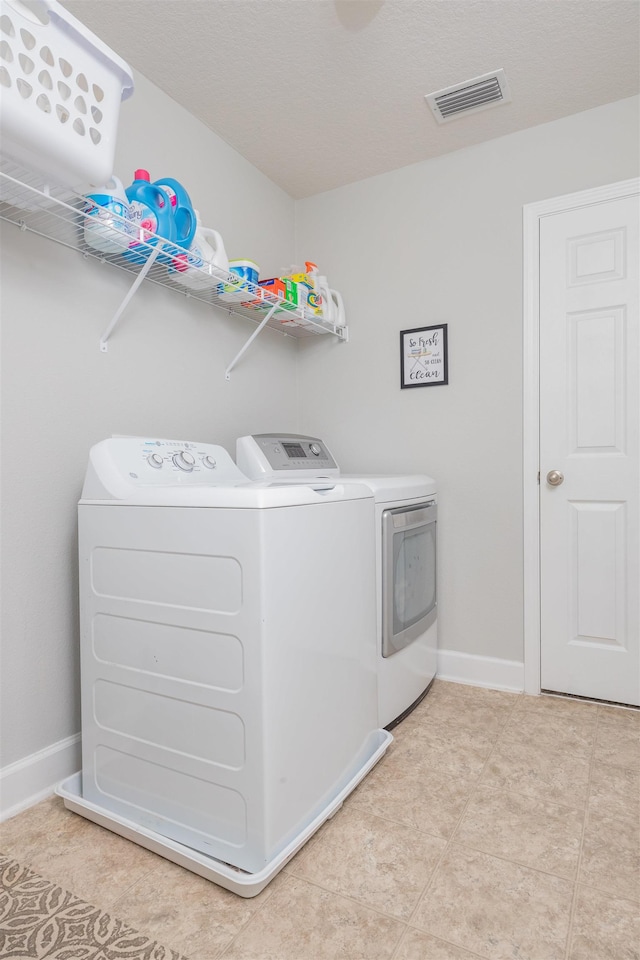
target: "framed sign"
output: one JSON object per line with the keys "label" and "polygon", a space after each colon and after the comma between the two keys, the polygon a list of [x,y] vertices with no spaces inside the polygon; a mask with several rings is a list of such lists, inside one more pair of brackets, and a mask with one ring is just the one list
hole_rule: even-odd
{"label": "framed sign", "polygon": [[447,324],[436,325],[400,331],[401,371],[401,388],[419,387],[448,384]]}

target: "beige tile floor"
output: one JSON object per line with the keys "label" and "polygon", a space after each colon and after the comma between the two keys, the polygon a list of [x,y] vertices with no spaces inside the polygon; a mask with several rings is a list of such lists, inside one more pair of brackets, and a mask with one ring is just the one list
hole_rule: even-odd
{"label": "beige tile floor", "polygon": [[394,732],[396,740],[385,757],[347,802],[258,897],[245,901],[67,811],[54,797],[1,825],[0,850],[170,948],[195,960],[468,960],[640,960],[640,863],[639,850],[640,712],[546,696],[537,698],[436,681],[425,701]]}

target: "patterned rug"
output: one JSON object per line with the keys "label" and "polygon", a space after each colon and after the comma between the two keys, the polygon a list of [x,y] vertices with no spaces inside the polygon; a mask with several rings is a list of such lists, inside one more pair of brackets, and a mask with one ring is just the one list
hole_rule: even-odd
{"label": "patterned rug", "polygon": [[51,958],[55,960],[186,960],[186,958],[139,933],[116,918],[100,910],[53,883],[49,882],[16,861],[0,855],[0,958],[11,960]]}

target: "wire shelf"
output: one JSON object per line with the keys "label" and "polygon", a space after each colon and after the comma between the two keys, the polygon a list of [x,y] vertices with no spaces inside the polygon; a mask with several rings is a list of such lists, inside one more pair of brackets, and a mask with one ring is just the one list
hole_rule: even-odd
{"label": "wire shelf", "polygon": [[[111,265],[136,277],[134,287],[114,320],[116,321],[143,275],[144,279],[167,288],[177,294],[207,303],[235,316],[239,316],[296,338],[330,334],[342,340],[348,339],[348,328],[311,318],[306,310],[292,305],[257,285],[247,283],[234,274],[221,271],[210,265],[189,268],[190,279],[198,285],[198,289],[188,288],[181,281],[181,271],[172,255],[184,254],[185,250],[145,231],[132,234],[132,223],[123,220],[113,228],[99,226],[95,217],[85,211],[87,204],[84,197],[59,184],[46,184],[38,173],[29,171],[6,158],[0,158],[0,219],[77,251],[83,256]],[[115,238],[109,245],[117,248],[120,240],[123,249],[112,252],[97,249],[86,241],[96,229],[105,236]],[[102,349],[106,349],[106,341],[114,326],[114,321],[101,340]],[[260,301],[254,306],[244,305],[253,300]],[[111,223],[120,219],[112,215]],[[231,296],[238,302],[229,302]]]}

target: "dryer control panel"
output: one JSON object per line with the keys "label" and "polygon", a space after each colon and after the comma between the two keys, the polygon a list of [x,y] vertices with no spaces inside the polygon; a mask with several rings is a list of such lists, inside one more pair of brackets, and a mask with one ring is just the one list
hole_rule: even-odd
{"label": "dryer control panel", "polygon": [[324,476],[329,477],[340,476],[339,467],[321,439],[304,435],[290,434],[259,434],[239,438],[236,443],[236,459],[239,469],[248,477],[255,480],[266,479],[275,476],[289,476],[299,478]]}

